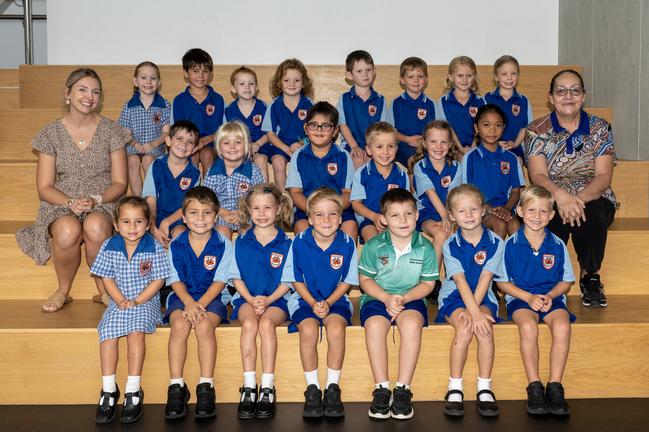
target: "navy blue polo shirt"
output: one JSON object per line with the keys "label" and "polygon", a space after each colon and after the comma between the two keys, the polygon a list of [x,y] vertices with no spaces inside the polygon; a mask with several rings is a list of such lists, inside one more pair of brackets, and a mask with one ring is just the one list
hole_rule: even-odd
{"label": "navy blue polo shirt", "polygon": [[295,110],[291,111],[284,103],[283,98],[283,94],[274,99],[267,109],[261,128],[264,133],[269,132],[275,133],[280,140],[288,146],[305,138],[304,124],[308,110],[313,106],[312,100],[302,94]]}
{"label": "navy blue polo shirt", "polygon": [[[582,136],[590,137],[590,121],[586,112],[582,110],[580,114],[580,120],[578,128],[566,139],[566,153],[572,155],[576,149],[576,151],[580,151],[584,141],[579,138]],[[568,131],[560,125],[555,111],[551,111],[550,118],[552,128],[555,134],[561,134]]]}
{"label": "navy blue polo shirt", "polygon": [[487,204],[493,207],[503,206],[507,203],[513,188],[519,188],[525,186],[525,180],[519,160],[513,153],[498,146],[494,152],[487,150],[481,142],[478,146],[466,153],[460,166],[461,172],[461,183],[466,183],[474,185],[483,193]]}
{"label": "navy blue polo shirt", "polygon": [[500,94],[500,88],[496,87],[492,92],[487,93],[484,97],[485,101],[489,104],[494,104],[500,107],[506,115],[506,125],[502,136],[502,140],[507,141],[514,141],[521,129],[526,128],[529,123],[534,119],[532,109],[527,97],[515,91],[509,100],[505,100]]}
{"label": "navy blue polo shirt", "polygon": [[[386,179],[378,170],[374,161],[370,160],[357,169],[354,175],[350,200],[359,200],[370,210],[376,212],[380,212],[380,201],[385,192],[392,189],[399,188],[410,190],[408,174],[396,164],[392,163],[392,169]],[[359,224],[365,219],[357,213],[356,217]]]}
{"label": "navy blue polo shirt", "polygon": [[451,164],[445,163],[441,172],[438,172],[433,165],[429,157],[426,156],[414,165],[414,176],[413,181],[419,210],[426,209],[431,212],[433,220],[440,221],[441,217],[433,205],[426,191],[432,188],[444,205],[449,191],[452,187],[458,185],[460,178],[459,164],[455,160]]}
{"label": "navy blue polo shirt", "polygon": [[312,192],[321,187],[328,187],[334,189],[340,196],[344,189],[351,189],[354,171],[352,159],[349,153],[335,144],[332,144],[330,150],[324,157],[320,158],[314,154],[311,144],[308,144],[294,152],[290,162],[286,184],[286,188],[301,188],[305,196],[309,196]]}
{"label": "navy blue polo shirt", "polygon": [[248,127],[251,136],[251,140],[253,143],[259,140],[264,134],[262,131],[262,126],[264,118],[266,114],[267,106],[262,100],[255,98],[255,104],[251,112],[247,118],[240,110],[237,103],[238,99],[236,99],[225,108],[225,120],[229,122],[232,121],[239,121],[243,123]]}
{"label": "navy blue polo shirt", "polygon": [[173,114],[172,123],[182,120],[188,120],[194,123],[199,129],[199,137],[211,135],[216,132],[223,122],[224,114],[224,98],[219,94],[210,86],[208,86],[208,94],[205,100],[200,103],[190,94],[189,85],[186,89],[175,97],[172,106],[172,110]]}
{"label": "navy blue polo shirt", "polygon": [[486,104],[484,99],[471,91],[469,99],[465,105],[462,105],[456,98],[453,91],[451,91],[441,97],[438,103],[444,113],[444,117],[452,127],[456,134],[462,146],[467,147],[471,146],[474,138],[474,131],[475,117],[479,108]]}
{"label": "navy blue polo shirt", "polygon": [[[339,113],[339,125],[347,125],[349,128],[356,142],[361,148],[365,148],[366,144],[365,137],[365,132],[370,125],[379,121],[385,121],[387,117],[387,109],[385,97],[377,92],[372,88],[371,93],[367,100],[364,100],[356,94],[355,87],[352,86],[349,91],[341,95],[337,105],[337,109]],[[343,137],[341,145],[346,146],[347,144]]]}

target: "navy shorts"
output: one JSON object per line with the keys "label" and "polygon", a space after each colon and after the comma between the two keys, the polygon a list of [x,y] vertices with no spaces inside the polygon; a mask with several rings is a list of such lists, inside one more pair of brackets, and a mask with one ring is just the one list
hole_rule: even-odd
{"label": "navy shorts", "polygon": [[441,218],[437,212],[431,209],[427,208],[423,208],[419,210],[419,216],[417,222],[416,229],[421,232],[423,223],[429,220],[432,220],[436,222],[440,222]]}
{"label": "navy shorts", "polygon": [[[347,209],[343,210],[342,217],[342,223],[350,220],[356,221],[354,212],[350,205]],[[294,215],[294,223],[300,220],[308,220],[307,216],[305,212],[301,210],[296,208]]]}
{"label": "navy shorts", "polygon": [[272,160],[273,156],[278,155],[282,156],[286,161],[290,161],[290,156],[280,149],[276,147],[270,143],[266,143],[260,147],[257,153],[264,155],[269,158],[268,159],[269,164]]}
{"label": "navy shorts", "polygon": [[[367,319],[374,316],[382,316],[390,322],[391,318],[387,311],[385,304],[383,302],[376,300],[368,300],[360,310],[360,317],[361,325],[364,326]],[[428,311],[427,306],[423,299],[420,299],[409,302],[404,305],[404,310],[414,310],[420,313],[424,320],[423,328],[428,326]],[[392,325],[396,325],[396,321],[392,321]]]}
{"label": "navy shorts", "polygon": [[403,142],[399,142],[397,152],[396,159],[399,163],[405,167],[409,166],[408,165],[408,161],[411,157],[415,155],[417,148],[409,145]]}
{"label": "navy shorts", "polygon": [[[316,320],[321,325],[323,325],[323,319],[317,317],[310,306],[305,304],[296,309],[290,317],[292,322],[289,326],[289,333],[298,331],[297,326],[300,323],[304,320],[311,318]],[[351,320],[352,318],[352,312],[349,301],[348,299],[344,302],[340,300],[330,307],[329,315],[336,314],[344,318],[348,326],[352,324]]]}
{"label": "navy shorts", "polygon": [[527,302],[516,298],[514,298],[506,305],[507,311],[507,316],[508,320],[512,320],[513,313],[517,310],[522,309],[526,309],[537,313],[540,322],[550,313],[556,310],[563,309],[567,311],[569,315],[570,323],[575,322],[576,316],[568,311],[567,307],[565,303],[562,298],[557,298],[553,299],[551,309],[546,312],[537,311],[533,311]]}
{"label": "navy shorts", "polygon": [[[436,323],[446,323],[446,318],[451,316],[454,311],[459,308],[463,308],[466,309],[466,306],[462,300],[457,298],[448,298],[444,300],[443,306],[439,309],[438,314],[435,320]],[[491,302],[486,294],[480,306],[486,306],[492,312],[492,316],[497,322],[501,320],[498,317],[498,305]]]}
{"label": "navy shorts", "polygon": [[[221,300],[221,296],[218,296],[209,303],[205,309],[209,312],[213,313],[221,318],[221,324],[228,324],[227,315],[227,307]],[[174,294],[176,293],[171,293],[167,299],[167,307],[163,319],[163,324],[169,324],[170,314],[176,310],[183,310],[185,306],[181,299]]]}
{"label": "navy shorts", "polygon": [[[234,320],[238,319],[238,313],[241,306],[247,301],[242,297],[238,297],[232,301],[233,309],[230,319]],[[287,301],[283,296],[268,306],[269,307],[275,307],[281,309],[288,317],[289,313],[287,303]]]}

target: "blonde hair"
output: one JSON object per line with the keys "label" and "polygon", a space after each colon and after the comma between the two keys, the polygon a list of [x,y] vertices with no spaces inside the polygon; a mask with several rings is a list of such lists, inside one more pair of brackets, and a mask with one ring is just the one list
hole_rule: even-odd
{"label": "blonde hair", "polygon": [[333,189],[326,187],[321,187],[312,192],[307,199],[306,206],[307,211],[306,212],[309,217],[311,213],[314,206],[320,201],[329,200],[333,202],[337,205],[340,215],[342,215],[343,208],[343,204],[342,199]]}
{"label": "blonde hair", "polygon": [[523,189],[521,193],[518,205],[522,207],[525,203],[526,204],[531,201],[539,199],[548,201],[552,209],[554,205],[554,200],[551,193],[547,189],[542,186],[538,185],[531,185]]}
{"label": "blonde hair", "polygon": [[422,134],[424,140],[418,145],[417,150],[408,167],[410,173],[412,172],[416,163],[424,158],[427,153],[426,144],[426,136],[429,131],[433,129],[443,130],[449,134],[449,140],[450,146],[446,158],[446,163],[450,166],[454,160],[458,159],[454,143],[452,126],[447,121],[443,120],[433,120],[424,127]]}
{"label": "blonde hair", "polygon": [[422,59],[418,57],[409,57],[402,62],[400,66],[400,77],[403,78],[406,72],[411,70],[420,69],[427,78],[428,74],[427,66],[426,62]]}
{"label": "blonde hair", "polygon": [[520,73],[520,67],[519,63],[516,58],[510,55],[501,55],[495,62],[493,67],[494,81],[496,84],[497,82],[495,78],[499,68],[504,65],[510,63],[516,67],[517,73]]}
{"label": "blonde hair", "polygon": [[371,140],[375,137],[382,134],[390,134],[394,135],[395,139],[395,143],[398,141],[396,137],[397,132],[395,128],[389,122],[380,121],[372,124],[367,128],[365,133],[366,145],[370,145]]}
{"label": "blonde hair", "polygon": [[313,94],[314,90],[312,81],[308,74],[307,69],[301,61],[295,58],[285,60],[279,64],[274,74],[269,83],[270,94],[275,98],[282,94],[282,80],[287,70],[296,70],[302,74],[302,93],[309,98],[313,98]]}
{"label": "blonde hair", "polygon": [[279,208],[279,212],[274,223],[285,231],[289,230],[291,226],[293,211],[293,203],[287,191],[281,190],[275,183],[262,183],[253,186],[247,195],[240,198],[238,205],[238,215],[240,224],[242,229],[247,229],[252,225],[251,216],[251,205],[253,197],[260,195],[271,195],[274,199]]}
{"label": "blonde hair", "polygon": [[475,94],[479,93],[478,77],[476,64],[470,57],[466,56],[459,56],[452,59],[448,67],[448,73],[445,84],[445,91],[451,91],[454,87],[453,83],[450,77],[458,66],[466,66],[472,69],[473,75],[473,81],[471,85],[471,89]]}
{"label": "blonde hair", "polygon": [[[257,75],[254,70],[243,65],[233,71],[230,77],[230,84],[234,87],[235,82],[238,74],[248,74],[253,76],[256,86],[258,83],[258,79]],[[236,97],[236,93],[231,88],[231,93],[233,97]],[[256,92],[258,94],[259,89],[257,85]]]}
{"label": "blonde hair", "polygon": [[448,211],[451,212],[453,207],[454,202],[462,195],[473,196],[479,200],[481,206],[484,207],[485,203],[484,197],[481,191],[476,187],[470,184],[464,184],[452,189],[447,196],[446,205]]}
{"label": "blonde hair", "polygon": [[227,122],[220,126],[215,135],[215,146],[218,156],[221,157],[220,144],[229,136],[234,136],[240,139],[244,142],[244,160],[248,160],[250,157],[250,153],[251,141],[249,129],[246,125],[239,121],[230,121],[232,122]]}

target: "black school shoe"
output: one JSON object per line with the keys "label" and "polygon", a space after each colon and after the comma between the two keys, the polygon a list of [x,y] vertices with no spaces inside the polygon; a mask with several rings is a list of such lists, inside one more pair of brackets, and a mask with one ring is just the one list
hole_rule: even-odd
{"label": "black school shoe", "polygon": [[260,419],[268,419],[274,417],[275,413],[276,401],[276,392],[275,388],[265,388],[261,387],[259,391],[257,406],[256,411],[256,417]]}
{"label": "black school shoe", "polygon": [[186,415],[188,407],[187,403],[190,397],[190,393],[186,384],[181,387],[180,384],[174,384],[168,386],[168,394],[165,409],[165,418],[169,420],[182,418]]}
{"label": "black school shoe", "polygon": [[414,410],[412,406],[412,391],[403,386],[396,386],[393,391],[393,399],[390,411],[391,417],[400,420],[406,420],[412,418],[414,414]]}
{"label": "black school shoe", "polygon": [[206,419],[216,417],[215,394],[215,388],[209,384],[211,383],[202,383],[197,385],[196,390],[197,400],[195,408],[195,419]]}
{"label": "black school shoe", "polygon": [[331,418],[339,418],[344,417],[344,406],[341,399],[341,392],[340,388],[338,384],[332,383],[325,389],[324,394],[323,400],[324,416]]}
{"label": "black school shoe", "polygon": [[599,274],[587,274],[580,279],[580,287],[582,295],[582,304],[587,307],[607,307],[607,299],[603,290],[603,285],[601,282]]}
{"label": "black school shoe", "polygon": [[[141,417],[142,413],[143,400],[144,396],[142,388],[141,388],[136,392],[125,393],[125,398],[124,405],[120,414],[120,422],[125,423],[131,423],[137,421]],[[133,397],[139,397],[139,402],[136,404],[133,403]]]}
{"label": "black school shoe", "polygon": [[242,387],[239,389],[240,393],[240,400],[237,411],[239,419],[250,419],[255,417],[256,406],[257,396],[257,388],[246,387]]}
{"label": "black school shoe", "polygon": [[[95,419],[96,423],[101,424],[112,422],[116,416],[117,408],[117,404],[120,394],[119,388],[117,387],[115,392],[104,392],[102,388],[100,391],[100,396],[97,408],[96,409],[96,414]],[[113,398],[113,406],[110,405],[110,398]],[[102,404],[102,397],[104,398]]]}
{"label": "black school shoe", "polygon": [[[455,417],[459,417],[464,415],[464,401],[463,403],[464,396],[463,392],[460,390],[453,389],[455,390],[449,390],[444,397],[446,402],[443,411],[445,415]],[[463,400],[460,402],[453,402],[449,401],[449,396],[453,394],[459,394]]]}
{"label": "black school shoe", "polygon": [[303,418],[321,418],[324,414],[322,398],[322,391],[315,386],[317,385],[311,384],[307,386],[307,387],[304,393],[305,399],[303,413]]}
{"label": "black school shoe", "polygon": [[565,399],[564,393],[564,389],[561,383],[557,382],[547,383],[546,392],[546,396],[549,410],[550,414],[562,416],[567,416],[570,414],[569,407]]}
{"label": "black school shoe", "polygon": [[390,418],[390,414],[391,400],[392,393],[390,389],[384,387],[380,387],[375,389],[372,393],[373,399],[368,412],[369,417],[376,419],[386,419]]}
{"label": "black school shoe", "polygon": [[527,393],[527,413],[534,415],[545,415],[549,413],[548,407],[545,395],[545,389],[541,381],[534,381],[529,384],[526,389]]}
{"label": "black school shoe", "polygon": [[[479,414],[484,417],[495,417],[499,415],[499,409],[497,404],[495,401],[496,400],[495,395],[492,391],[487,389],[483,389],[478,392],[476,396],[476,401],[478,409]],[[494,400],[494,402],[488,401],[481,401],[479,396],[483,394],[488,394],[492,396]]]}

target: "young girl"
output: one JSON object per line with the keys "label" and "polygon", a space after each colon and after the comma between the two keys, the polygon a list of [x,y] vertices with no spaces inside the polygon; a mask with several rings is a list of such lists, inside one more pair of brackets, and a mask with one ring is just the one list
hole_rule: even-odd
{"label": "young girl", "polygon": [[305,67],[299,60],[293,58],[283,61],[278,67],[270,82],[270,94],[275,98],[268,108],[262,124],[262,131],[267,133],[269,142],[261,147],[255,156],[255,164],[260,165],[272,164],[274,177],[274,182],[283,189],[286,182],[286,165],[292,154],[303,145],[303,141],[305,137],[304,124],[308,110],[312,107],[313,85]]}
{"label": "young girl", "polygon": [[[280,281],[286,257],[292,241],[281,228],[288,229],[292,212],[292,204],[286,192],[282,192],[276,185],[267,183],[254,186],[248,195],[240,201],[239,214],[241,226],[249,226],[252,222],[252,229],[237,237],[234,249],[235,258],[230,269],[230,277],[237,291],[232,300],[233,311],[231,318],[240,320],[241,326],[240,344],[243,367],[244,383],[240,389],[241,395],[238,411],[239,418],[272,418],[275,413],[275,399],[274,372],[277,349],[276,327],[287,319],[288,313],[287,300],[289,288]],[[262,370],[261,385],[258,394],[256,381],[257,333],[261,339],[261,350]]]}
{"label": "young girl", "polygon": [[519,220],[511,213],[520,198],[520,188],[525,186],[525,181],[520,163],[515,155],[511,152],[502,148],[499,144],[505,125],[505,115],[497,105],[487,104],[479,109],[476,118],[474,127],[479,139],[478,146],[466,153],[461,164],[461,182],[472,184],[479,188],[485,197],[487,215],[484,220],[485,225],[503,238],[516,232],[520,226]]}
{"label": "young girl", "polygon": [[215,137],[217,153],[219,157],[213,164],[205,178],[203,184],[215,192],[219,200],[220,206],[217,230],[231,240],[233,232],[240,230],[237,208],[239,198],[246,195],[252,186],[263,182],[263,177],[259,168],[250,161],[250,137],[248,129],[243,123],[236,121],[224,123],[218,130]]}
{"label": "young girl", "polygon": [[492,91],[486,94],[484,98],[487,103],[494,104],[500,107],[506,115],[506,126],[499,144],[504,148],[513,152],[522,162],[524,155],[524,150],[520,146],[525,136],[525,127],[534,119],[531,104],[526,96],[518,93],[517,89],[518,79],[520,71],[519,63],[513,56],[503,55],[496,60],[493,70],[494,76],[494,80],[498,86]]}
{"label": "young girl", "polygon": [[477,381],[477,397],[479,413],[484,416],[497,416],[499,412],[491,386],[491,375],[494,357],[494,344],[492,327],[498,315],[498,302],[491,288],[492,277],[499,276],[503,250],[502,240],[493,233],[482,226],[482,218],[485,212],[484,199],[479,190],[471,185],[464,184],[450,191],[447,200],[447,204],[451,220],[457,223],[459,230],[444,243],[443,251],[446,274],[439,297],[439,309],[436,321],[440,323],[446,321],[454,327],[455,333],[450,352],[450,375],[444,414],[451,416],[460,416],[464,414],[462,376],[469,345],[474,336],[477,341],[479,375]]}
{"label": "young girl", "polygon": [[160,322],[160,302],[158,292],[163,285],[165,277],[170,276],[170,269],[164,248],[148,232],[149,209],[144,199],[137,197],[124,197],[117,202],[115,212],[115,228],[118,233],[104,242],[91,268],[91,273],[102,279],[107,292],[110,296],[110,302],[98,326],[100,346],[100,358],[103,383],[95,419],[97,423],[107,423],[112,421],[116,414],[116,404],[120,394],[115,376],[118,359],[118,346],[120,338],[126,336],[128,349],[128,379],[126,383],[124,405],[119,419],[125,423],[137,421],[141,416],[143,400],[143,392],[140,386],[140,380],[145,354],[145,334],[155,332],[157,323]]}
{"label": "young girl", "polygon": [[466,153],[474,144],[474,131],[473,126],[475,117],[479,108],[486,103],[478,94],[479,89],[477,78],[477,71],[475,63],[470,57],[460,56],[453,59],[449,65],[445,88],[446,94],[441,97],[438,103],[440,109],[444,114],[446,120],[451,124],[454,134],[454,140],[461,154]]}
{"label": "young girl", "polygon": [[155,159],[164,154],[165,137],[168,133],[171,113],[171,105],[158,93],[160,86],[160,72],[157,65],[149,61],[145,61],[136,66],[133,79],[134,87],[134,96],[123,106],[119,119],[119,124],[131,131],[133,139],[127,147],[128,161],[128,175],[131,194],[135,196],[140,196],[142,191],[141,167],[146,174],[149,166]]}
{"label": "young girl", "polygon": [[[267,107],[265,103],[256,97],[258,91],[257,82],[257,76],[253,69],[242,66],[233,71],[230,78],[231,86],[231,93],[237,98],[225,108],[225,117],[226,121],[240,121],[248,127],[251,137],[251,147],[250,152],[253,159],[260,147],[268,142],[268,137],[261,129]],[[264,180],[268,182],[268,175],[267,162],[259,163],[255,162],[264,176]]]}

